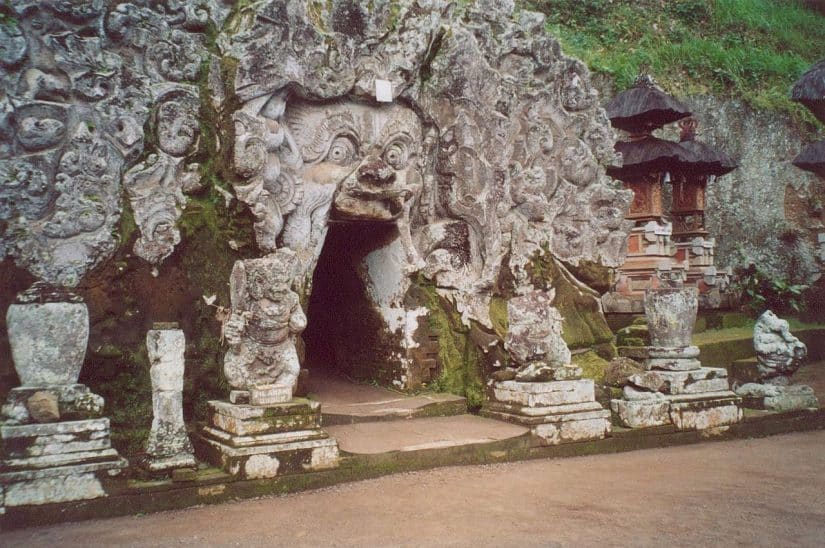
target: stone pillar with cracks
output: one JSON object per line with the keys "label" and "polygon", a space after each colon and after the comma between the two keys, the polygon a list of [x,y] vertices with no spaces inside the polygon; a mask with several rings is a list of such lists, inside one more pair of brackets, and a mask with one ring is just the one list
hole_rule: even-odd
{"label": "stone pillar with cracks", "polygon": [[188,437],[183,417],[182,400],[184,365],[185,337],[183,331],[177,328],[177,324],[154,324],[154,329],[148,331],[146,339],[147,350],[151,365],[150,373],[152,384],[153,421],[146,448],[148,456],[146,467],[151,471],[163,471],[184,468],[192,468],[196,466],[192,445]]}

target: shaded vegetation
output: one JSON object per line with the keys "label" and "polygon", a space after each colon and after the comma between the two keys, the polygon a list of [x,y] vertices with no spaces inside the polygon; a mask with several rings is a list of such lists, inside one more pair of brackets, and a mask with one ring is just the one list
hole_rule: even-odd
{"label": "shaded vegetation", "polygon": [[816,61],[825,56],[825,16],[802,0],[522,0],[520,6],[546,13],[548,30],[560,40],[565,52],[580,58],[595,72],[610,78],[618,91],[629,87],[640,70],[650,72],[667,91],[679,95],[712,93],[719,96],[740,98],[755,108],[780,110],[791,114],[795,120],[813,122],[812,118],[803,107],[790,101],[789,92],[794,81]]}

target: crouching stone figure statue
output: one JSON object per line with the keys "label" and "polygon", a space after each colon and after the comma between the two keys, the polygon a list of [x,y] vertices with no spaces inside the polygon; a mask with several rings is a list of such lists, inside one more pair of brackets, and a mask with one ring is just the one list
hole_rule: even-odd
{"label": "crouching stone figure statue", "polygon": [[225,326],[225,338],[230,347],[224,358],[224,371],[231,387],[238,390],[249,390],[264,386],[276,385],[289,388],[290,394],[294,393],[300,368],[295,342],[297,336],[306,327],[307,319],[301,308],[298,295],[290,288],[297,270],[297,259],[291,250],[279,249],[275,252],[262,258],[236,261],[230,278],[231,314]]}

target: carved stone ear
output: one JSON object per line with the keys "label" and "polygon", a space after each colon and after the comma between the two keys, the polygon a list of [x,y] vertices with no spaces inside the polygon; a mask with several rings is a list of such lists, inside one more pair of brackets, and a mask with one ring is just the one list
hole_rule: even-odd
{"label": "carved stone ear", "polygon": [[231,308],[234,310],[242,307],[246,297],[246,268],[243,260],[237,260],[234,264],[230,277],[230,292]]}

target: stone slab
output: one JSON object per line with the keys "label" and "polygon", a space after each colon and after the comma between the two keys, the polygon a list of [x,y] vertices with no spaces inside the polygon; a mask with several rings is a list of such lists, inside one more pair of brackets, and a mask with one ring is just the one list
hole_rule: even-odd
{"label": "stone slab", "polygon": [[577,420],[571,420],[543,424],[532,427],[531,431],[534,437],[542,446],[557,445],[563,443],[604,439],[612,430],[608,412],[604,410],[606,417]]}
{"label": "stone slab", "polygon": [[254,419],[287,415],[295,415],[303,413],[320,413],[321,403],[301,398],[295,398],[291,401],[286,403],[273,404],[265,406],[256,406],[248,404],[234,404],[229,402],[216,400],[209,401],[208,405],[214,413],[218,413],[241,420]]}
{"label": "stone slab", "polygon": [[741,400],[735,397],[685,401],[681,402],[675,401],[671,403],[670,416],[673,423],[679,430],[687,430],[691,429],[702,430],[727,426],[740,422],[743,417],[743,412],[740,406]]}
{"label": "stone slab", "polygon": [[701,369],[701,362],[697,359],[656,358],[649,358],[643,362],[644,369],[653,370],[686,371]]}
{"label": "stone slab", "polygon": [[263,385],[254,387],[249,390],[249,401],[251,405],[263,406],[280,403],[287,403],[292,399],[293,393],[292,387],[287,385]]}
{"label": "stone slab", "polygon": [[292,415],[281,415],[265,417],[258,419],[240,419],[219,413],[214,413],[211,418],[211,424],[221,430],[242,436],[274,433],[320,428],[321,424],[321,413],[311,413]]}
{"label": "stone slab", "polygon": [[105,472],[113,475],[129,465],[125,459],[118,457],[117,459],[113,459],[102,461],[39,469],[31,469],[11,471],[0,474],[0,484],[4,484],[17,481],[23,481],[55,477],[67,475],[83,474],[94,472]]}
{"label": "stone slab", "polygon": [[595,399],[594,383],[592,379],[583,379],[579,380],[545,382],[533,383],[510,381],[498,382],[493,385],[493,400],[500,402],[514,404],[530,407],[536,407],[583,403],[589,402]]}
{"label": "stone slab", "polygon": [[198,447],[202,457],[240,479],[248,479],[271,478],[283,475],[336,468],[339,462],[339,454],[337,442],[332,438],[240,448],[232,447],[213,439],[201,436]]}
{"label": "stone slab", "polygon": [[583,412],[603,410],[603,406],[595,401],[590,402],[541,407],[529,407],[510,404],[499,402],[489,402],[484,405],[483,410],[521,415],[529,417],[540,417],[550,415],[565,415]]}
{"label": "stone slab", "polygon": [[434,449],[492,443],[523,436],[529,431],[527,427],[472,415],[467,414],[453,416],[420,418],[404,421],[392,421],[370,422],[331,426],[325,428],[329,434],[337,439],[342,451],[354,454],[366,455]]}
{"label": "stone slab", "polygon": [[638,400],[632,401],[621,399],[613,399],[611,402],[611,410],[616,416],[620,425],[630,428],[644,428],[671,424],[671,420],[669,412],[670,408],[670,402],[661,400]]}
{"label": "stone slab", "polygon": [[726,368],[701,368],[696,370],[684,371],[660,371],[654,370],[630,376],[629,381],[634,386],[666,394],[697,394],[707,392],[725,391],[729,389]]}
{"label": "stone slab", "polygon": [[90,432],[86,437],[76,434],[62,434],[51,436],[37,436],[29,438],[18,437],[2,440],[2,454],[4,458],[22,458],[69,453],[94,451],[107,449],[111,447],[111,443],[108,431],[104,432]]}
{"label": "stone slab", "polygon": [[[93,499],[106,496],[99,478],[95,473],[72,473],[68,474],[16,482],[4,483],[4,505],[9,507],[48,504]],[[0,475],[0,480],[4,479]]]}
{"label": "stone slab", "polygon": [[81,434],[104,431],[108,432],[110,427],[108,418],[94,419],[41,424],[17,425],[6,425],[0,426],[0,436],[5,440],[17,437],[27,438],[35,436],[48,436],[66,434]]}
{"label": "stone slab", "polygon": [[233,447],[251,447],[265,445],[284,443],[288,443],[305,440],[322,439],[329,437],[327,433],[320,429],[303,430],[271,434],[240,436],[211,427],[205,426],[202,432],[205,437],[211,438]]}
{"label": "stone slab", "polygon": [[197,462],[193,454],[185,453],[166,457],[152,458],[145,463],[145,467],[150,471],[154,472],[193,468],[197,466]]}
{"label": "stone slab", "polygon": [[28,469],[39,469],[64,466],[91,462],[117,460],[119,456],[115,449],[108,448],[108,449],[93,451],[85,451],[20,458],[5,459],[0,462],[0,468],[3,472]]}

